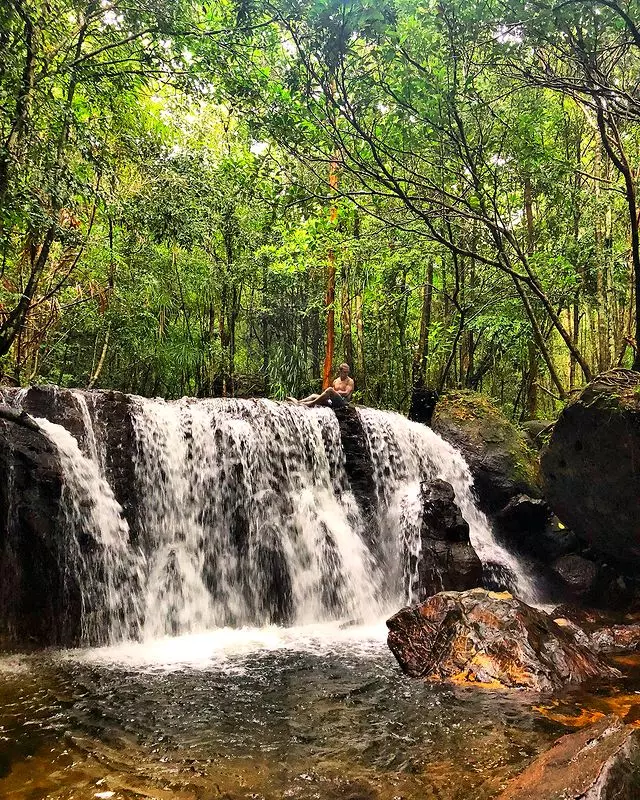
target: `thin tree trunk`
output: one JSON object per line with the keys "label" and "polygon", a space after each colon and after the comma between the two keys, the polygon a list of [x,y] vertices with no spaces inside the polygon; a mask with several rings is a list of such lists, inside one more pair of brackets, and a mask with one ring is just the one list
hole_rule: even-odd
{"label": "thin tree trunk", "polygon": [[[335,344],[335,300],[336,278],[336,257],[334,248],[330,247],[328,254],[327,277],[325,300],[325,307],[327,311],[325,356],[323,367],[323,389],[327,388],[331,381]],[[330,163],[328,180],[330,191],[337,192],[339,176],[338,169],[339,165],[337,152],[335,153]],[[329,217],[331,223],[335,224],[337,217],[337,206],[334,201],[331,206]]]}
{"label": "thin tree trunk", "polygon": [[103,369],[106,358],[110,338],[111,324],[108,323],[103,345],[100,357],[97,365],[88,383],[87,388],[89,389],[93,389]]}
{"label": "thin tree trunk", "polygon": [[359,385],[362,392],[366,397],[367,382],[364,341],[364,327],[362,309],[362,294],[358,293],[355,297],[356,331],[356,342],[358,358],[358,365]]}
{"label": "thin tree trunk", "polygon": [[347,266],[345,261],[342,268],[341,293],[342,291],[342,310],[341,321],[344,357],[347,363],[353,368],[353,358],[354,354],[352,332],[350,286]]}
{"label": "thin tree trunk", "polygon": [[413,364],[413,374],[412,378],[414,387],[421,387],[425,385],[427,381],[427,367],[429,355],[429,335],[431,320],[433,289],[434,267],[433,259],[428,259],[426,269],[425,282],[423,288],[419,338]]}

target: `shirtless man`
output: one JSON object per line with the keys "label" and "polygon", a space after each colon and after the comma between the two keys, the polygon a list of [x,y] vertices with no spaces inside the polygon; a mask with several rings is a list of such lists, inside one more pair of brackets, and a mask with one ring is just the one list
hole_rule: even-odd
{"label": "shirtless man", "polygon": [[296,400],[293,398],[289,398],[299,405],[303,405],[311,407],[316,406],[327,406],[333,409],[342,408],[348,404],[354,389],[354,381],[349,375],[350,368],[348,364],[342,363],[339,368],[339,373],[332,386],[327,388],[320,394],[313,394],[301,400]]}

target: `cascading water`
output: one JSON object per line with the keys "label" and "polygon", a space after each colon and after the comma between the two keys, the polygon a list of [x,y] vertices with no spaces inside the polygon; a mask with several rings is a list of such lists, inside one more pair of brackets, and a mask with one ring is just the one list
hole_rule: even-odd
{"label": "cascading water", "polygon": [[[469,525],[472,544],[485,565],[492,565],[511,576],[515,591],[528,602],[536,602],[534,586],[516,559],[494,541],[489,522],[474,503],[471,474],[461,454],[431,430],[394,413],[361,408],[358,412],[368,447],[375,486],[374,508],[360,508],[349,483],[338,418],[328,409],[310,409],[266,400],[186,399],[174,402],[133,397],[126,401],[135,449],[131,459],[136,532],[133,536],[108,480],[107,433],[99,408],[100,394],[72,393],[82,419],[84,454],[69,431],[44,419],[38,421],[59,452],[64,475],[63,502],[68,538],[69,567],[82,590],[84,640],[98,642],[138,638],[149,640],[225,627],[258,627],[270,624],[301,625],[339,620],[370,623],[416,599],[417,563],[420,555],[421,481],[440,478],[452,484],[462,513]],[[22,392],[13,399],[18,406],[25,396]]]}
{"label": "cascading water", "polygon": [[473,478],[461,453],[426,426],[412,422],[399,414],[360,407],[359,414],[366,432],[374,468],[374,475],[378,500],[378,522],[381,537],[395,552],[395,563],[402,563],[404,553],[406,603],[415,599],[411,586],[413,576],[407,573],[409,562],[408,554],[414,555],[413,563],[419,555],[420,543],[419,534],[422,509],[419,499],[419,485],[421,481],[438,478],[452,484],[461,513],[469,525],[471,543],[487,570],[496,570],[501,581],[506,573],[512,582],[515,593],[528,603],[536,604],[539,600],[534,582],[518,560],[495,540],[489,520],[478,508],[472,493]]}
{"label": "cascading water", "polygon": [[170,402],[136,399],[133,414],[137,443],[136,463],[144,538],[149,558],[149,577],[144,601],[146,637],[197,631],[207,627],[261,625],[270,622],[304,623],[342,617],[360,619],[378,611],[375,595],[376,567],[362,537],[362,525],[358,508],[347,482],[337,420],[329,410],[308,411],[268,401],[211,400]]}
{"label": "cascading water", "polygon": [[66,429],[43,418],[36,418],[37,423],[57,448],[64,476],[62,502],[67,538],[68,569],[80,585],[82,604],[82,635],[86,642],[100,640],[107,631],[107,640],[113,642],[138,635],[141,616],[138,587],[143,574],[142,555],[130,546],[128,525],[109,485],[100,471],[96,461],[83,455],[76,440]]}

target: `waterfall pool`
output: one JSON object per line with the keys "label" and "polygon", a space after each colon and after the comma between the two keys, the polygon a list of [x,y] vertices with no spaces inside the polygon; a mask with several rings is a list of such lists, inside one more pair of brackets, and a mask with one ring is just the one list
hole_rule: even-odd
{"label": "waterfall pool", "polygon": [[[592,716],[605,713],[612,696],[570,697],[545,704],[528,697],[447,688],[405,678],[385,645],[383,624],[359,629],[326,624],[289,629],[223,630],[110,648],[3,657],[0,661],[0,796],[5,800],[110,800],[232,800],[296,798],[307,800],[484,800],[497,796],[505,781],[584,717],[587,705]],[[633,688],[618,688],[619,696],[633,699]]]}

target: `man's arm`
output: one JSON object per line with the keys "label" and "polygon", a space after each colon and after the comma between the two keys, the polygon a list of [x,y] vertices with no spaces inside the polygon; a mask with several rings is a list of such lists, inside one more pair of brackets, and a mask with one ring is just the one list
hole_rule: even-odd
{"label": "man's arm", "polygon": [[354,388],[354,383],[353,379],[349,376],[346,383],[346,388],[341,388],[341,382],[340,378],[335,379],[333,383],[333,387],[336,392],[343,397],[349,398],[353,392]]}

